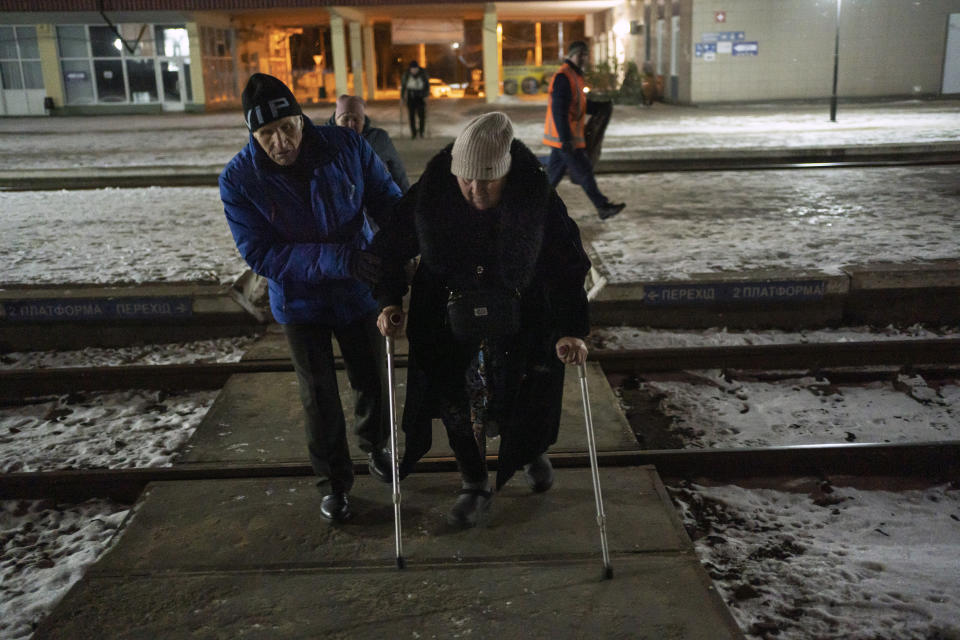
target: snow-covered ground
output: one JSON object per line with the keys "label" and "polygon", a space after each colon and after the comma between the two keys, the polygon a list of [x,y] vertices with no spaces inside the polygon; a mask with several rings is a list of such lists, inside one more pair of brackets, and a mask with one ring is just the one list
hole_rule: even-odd
{"label": "snow-covered ground", "polygon": [[9,409],[0,409],[0,472],[43,471],[70,468],[112,468],[168,466],[174,461],[180,449],[193,433],[217,395],[216,391],[195,392],[179,395],[169,395],[156,391],[133,390],[113,393],[73,394],[45,402]]}
{"label": "snow-covered ground", "polygon": [[[650,108],[617,105],[604,137],[605,157],[645,156],[696,149],[721,149],[825,147],[889,144],[918,144],[960,141],[960,123],[956,116],[960,100],[921,101],[906,100],[871,104],[841,104],[836,122],[830,122],[827,103],[788,103],[694,107],[673,106],[659,103]],[[239,110],[219,113],[0,119],[0,171],[45,168],[146,166],[222,166],[247,142],[247,135]],[[456,136],[473,116],[494,110],[506,111],[514,123],[515,134],[539,154],[546,150],[541,141],[546,98],[535,100],[505,97],[494,105],[471,99],[441,99],[428,101],[427,140],[408,143],[409,130],[404,112],[397,102],[379,101],[368,106],[367,112],[376,126],[386,129],[402,149],[403,143],[421,147],[437,146]],[[305,112],[317,123],[325,122],[334,111],[333,106],[307,106]]]}
{"label": "snow-covered ground", "polygon": [[24,369],[78,367],[97,367],[131,365],[150,365],[183,364],[205,362],[238,362],[248,347],[254,342],[258,335],[192,341],[184,343],[152,344],[118,348],[97,348],[91,347],[74,351],[53,351],[11,352],[0,354],[0,369]]}
{"label": "snow-covered ground", "polygon": [[149,282],[179,282],[233,283],[247,268],[237,251],[225,219],[217,188],[205,187],[113,189],[0,193],[0,219],[4,232],[0,241],[0,260],[5,266],[0,277],[0,285],[83,283],[113,284]]}
{"label": "snow-covered ground", "polygon": [[956,166],[834,170],[711,172],[600,176],[597,185],[612,199],[629,203],[625,211],[613,219],[600,223],[581,190],[566,182],[559,191],[598,254],[613,283],[691,278],[696,274],[772,269],[781,271],[816,270],[838,275],[842,266],[883,262],[907,263],[960,258],[960,198]]}
{"label": "snow-covered ground", "polygon": [[43,501],[0,500],[0,547],[3,551],[0,561],[0,638],[7,640],[26,640],[32,636],[35,627],[110,545],[128,513],[128,507],[105,500],[92,500],[79,504],[56,505]]}
{"label": "snow-covered ground", "polygon": [[735,485],[707,486],[686,484],[669,487],[701,559],[747,637],[768,640],[956,640],[960,632],[960,483],[900,491],[869,490],[812,482],[806,478],[806,486],[770,488],[747,488]]}
{"label": "snow-covered ground", "polygon": [[960,387],[955,380],[930,384],[920,376],[899,375],[895,382],[881,381],[863,384],[831,384],[829,379],[797,378],[774,382],[728,381],[720,371],[689,373],[690,381],[645,381],[640,384],[640,390],[659,400],[660,411],[670,419],[670,431],[678,435],[686,448],[732,448],[820,444],[850,442],[866,443],[960,441]]}
{"label": "snow-covered ground", "polygon": [[[565,180],[558,188],[586,241],[590,240],[614,283],[688,278],[697,274],[767,269],[784,271],[814,269],[837,274],[841,266],[885,261],[906,263],[960,258],[960,202],[955,167],[900,168],[796,171],[708,172],[601,176],[597,183],[613,199],[630,203],[618,217],[601,223],[580,188]],[[0,260],[5,264],[0,285],[195,281],[231,283],[246,269],[229,232],[216,188],[184,187],[42,192],[0,192],[3,232],[0,242]]]}
{"label": "snow-covered ground", "polygon": [[[873,443],[960,440],[960,380],[925,381],[921,375],[899,375],[897,380],[855,384],[831,384],[829,379],[795,378],[772,382],[753,382],[727,379],[722,371],[710,370],[667,376],[650,376],[630,389],[618,389],[625,410],[630,413],[635,392],[656,401],[660,412],[670,419],[669,433],[684,447],[711,448],[778,446],[850,442]],[[862,327],[812,330],[797,333],[781,331],[728,331],[720,328],[703,331],[675,331],[625,327],[595,328],[590,337],[592,347],[610,349],[634,349],[702,346],[724,346],[960,338],[960,328],[953,326],[932,328],[916,325],[902,329]]]}

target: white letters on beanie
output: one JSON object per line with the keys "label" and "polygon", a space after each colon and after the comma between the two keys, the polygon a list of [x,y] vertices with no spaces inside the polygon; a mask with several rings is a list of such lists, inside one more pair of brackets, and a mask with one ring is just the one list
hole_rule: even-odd
{"label": "white letters on beanie", "polygon": [[493,180],[501,178],[509,172],[511,161],[510,148],[513,137],[513,126],[507,115],[501,112],[492,112],[474,118],[455,140],[452,150],[451,172],[456,176],[469,180]]}

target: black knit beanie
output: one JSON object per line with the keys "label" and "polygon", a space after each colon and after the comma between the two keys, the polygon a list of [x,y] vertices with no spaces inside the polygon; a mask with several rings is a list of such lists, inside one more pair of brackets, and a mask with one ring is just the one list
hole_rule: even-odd
{"label": "black knit beanie", "polygon": [[288,87],[279,79],[268,74],[256,73],[250,77],[242,95],[242,106],[245,120],[251,133],[273,121],[290,116],[302,114],[301,107]]}

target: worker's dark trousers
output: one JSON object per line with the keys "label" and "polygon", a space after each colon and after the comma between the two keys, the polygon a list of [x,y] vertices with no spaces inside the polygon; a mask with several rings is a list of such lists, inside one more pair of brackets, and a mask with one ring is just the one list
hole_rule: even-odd
{"label": "worker's dark trousers", "polygon": [[547,165],[547,170],[550,182],[554,187],[561,181],[565,173],[569,172],[571,180],[576,184],[580,185],[594,206],[598,209],[610,203],[608,199],[600,192],[595,179],[592,166],[584,149],[576,149],[571,153],[566,152],[561,149],[553,148],[549,157]]}

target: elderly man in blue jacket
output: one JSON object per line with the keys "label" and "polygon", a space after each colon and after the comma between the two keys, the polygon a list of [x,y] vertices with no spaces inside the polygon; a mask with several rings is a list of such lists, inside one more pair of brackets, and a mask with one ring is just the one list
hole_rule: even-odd
{"label": "elderly man in blue jacket", "polygon": [[376,326],[377,306],[369,288],[379,278],[379,259],[368,251],[379,221],[386,218],[402,194],[372,148],[355,131],[342,127],[316,127],[303,113],[291,91],[276,77],[257,73],[250,78],[242,96],[244,116],[251,135],[248,143],[228,164],[219,177],[220,191],[230,229],[240,253],[254,271],[268,279],[271,309],[276,320],[284,326],[298,378],[301,399],[305,412],[309,457],[321,491],[321,517],[336,523],[351,518],[348,494],[354,482],[353,469],[338,390],[331,335],[337,337],[356,402],[356,431],[361,449],[367,452],[371,474],[386,482],[391,480],[389,451],[384,446],[389,433],[382,398],[382,343]]}

